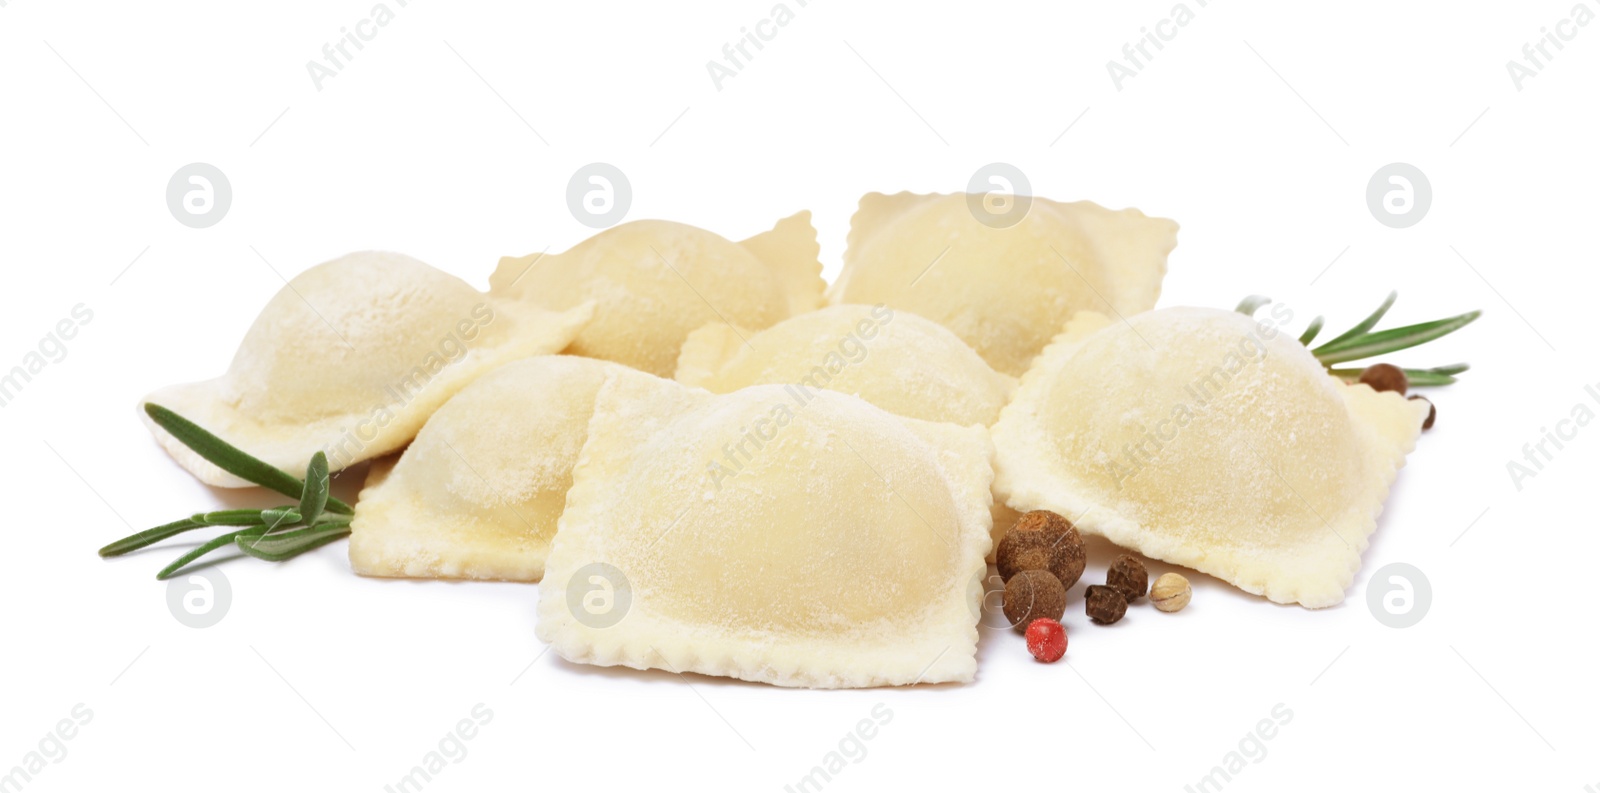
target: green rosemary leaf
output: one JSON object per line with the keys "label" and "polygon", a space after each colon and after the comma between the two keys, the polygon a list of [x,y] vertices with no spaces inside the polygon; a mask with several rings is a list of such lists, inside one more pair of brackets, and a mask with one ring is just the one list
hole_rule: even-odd
{"label": "green rosemary leaf", "polygon": [[266,523],[262,517],[262,510],[238,509],[199,513],[192,516],[190,520],[209,526],[249,526],[262,525]]}
{"label": "green rosemary leaf", "polygon": [[244,452],[171,410],[153,403],[145,403],[145,410],[152,420],[178,440],[204,458],[220,468],[245,480],[289,496],[299,498],[303,485],[291,475]]}
{"label": "green rosemary leaf", "polygon": [[282,562],[318,548],[348,536],[351,532],[347,527],[339,531],[328,533],[320,536],[312,537],[305,541],[284,552],[270,555],[258,554],[251,554],[262,560],[276,562]]}
{"label": "green rosemary leaf", "polygon": [[[1466,370],[1466,364],[1456,364],[1456,365],[1426,369],[1402,369],[1410,386],[1441,386],[1456,382],[1454,375]],[[1330,373],[1349,383],[1357,382],[1365,368],[1331,368]]]}
{"label": "green rosemary leaf", "polygon": [[1451,333],[1469,324],[1481,315],[1481,311],[1474,311],[1454,317],[1358,336],[1343,342],[1331,342],[1313,351],[1316,357],[1326,365],[1363,359],[1389,353],[1419,345]]}
{"label": "green rosemary leaf", "polygon": [[285,528],[296,524],[301,523],[301,514],[293,507],[279,507],[261,511],[262,522],[270,529],[275,530],[281,527]]}
{"label": "green rosemary leaf", "polygon": [[1259,295],[1250,295],[1240,301],[1235,310],[1239,313],[1249,316],[1253,316],[1258,309],[1271,301],[1270,297]]}
{"label": "green rosemary leaf", "polygon": [[[290,474],[260,460],[237,448],[169,409],[154,403],[146,403],[143,407],[151,419],[175,438],[218,467],[245,480],[293,498],[301,498],[305,488],[303,483]],[[329,498],[326,507],[329,511],[351,514],[353,510],[349,505],[335,498]]]}
{"label": "green rosemary leaf", "polygon": [[1299,342],[1304,346],[1308,346],[1313,339],[1318,335],[1324,324],[1324,318],[1319,315],[1313,319],[1313,320],[1299,338]]}
{"label": "green rosemary leaf", "polygon": [[1397,298],[1397,291],[1392,291],[1383,303],[1371,314],[1365,319],[1349,330],[1327,343],[1324,347],[1330,346],[1351,340],[1368,332],[1377,324],[1392,306]]}
{"label": "green rosemary leaf", "polygon": [[234,543],[247,554],[262,560],[276,562],[283,561],[348,535],[350,530],[347,524],[334,523],[254,537],[238,537]]}
{"label": "green rosemary leaf", "polygon": [[118,556],[150,545],[181,533],[206,526],[207,524],[186,518],[139,532],[111,543],[99,549],[99,555],[103,557]]}
{"label": "green rosemary leaf", "polygon": [[311,525],[322,512],[328,501],[330,485],[328,464],[326,456],[322,451],[317,451],[314,455],[307,469],[304,488],[300,501],[299,512],[303,521]]}
{"label": "green rosemary leaf", "polygon": [[1457,381],[1457,378],[1451,375],[1423,370],[1419,370],[1414,373],[1407,371],[1408,384],[1413,387],[1441,386],[1451,384]]}
{"label": "green rosemary leaf", "polygon": [[252,527],[221,535],[188,552],[160,571],[157,576],[157,580],[166,580],[196,560],[213,551],[235,543],[236,538],[261,536],[268,531],[266,527]]}

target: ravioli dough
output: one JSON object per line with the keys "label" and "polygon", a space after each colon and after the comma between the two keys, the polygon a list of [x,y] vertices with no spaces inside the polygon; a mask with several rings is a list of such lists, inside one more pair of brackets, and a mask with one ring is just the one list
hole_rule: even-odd
{"label": "ravioli dough", "polygon": [[1196,308],[1171,308],[1114,321],[1093,313],[1080,314],[1037,361],[993,430],[997,450],[995,491],[1016,510],[1050,509],[1071,518],[1079,528],[1151,557],[1197,569],[1276,602],[1319,608],[1339,604],[1352,580],[1394,478],[1419,435],[1427,405],[1360,385],[1347,385],[1330,375],[1293,336],[1235,312]]}
{"label": "ravioli dough", "polygon": [[974,348],[995,370],[1018,377],[1071,316],[1083,309],[1128,316],[1151,309],[1157,301],[1168,255],[1176,244],[1177,223],[1147,216],[1135,209],[1113,211],[1090,202],[1062,203],[1034,197],[1028,214],[1017,224],[999,230],[980,223],[969,208],[967,194],[871,194],[864,195],[851,226],[843,270],[829,291],[830,303],[887,304],[944,324]]}
{"label": "ravioli dough", "polygon": [[571,353],[618,362],[664,377],[671,377],[681,345],[690,332],[712,321],[759,330],[790,316],[820,307],[823,283],[815,230],[806,211],[780,221],[772,230],[737,243],[693,226],[658,220],[635,221],[604,230],[564,253],[502,259],[491,280],[491,293],[560,311],[593,300],[598,305],[594,321],[579,334]]}
{"label": "ravioli dough", "polygon": [[855,397],[819,390],[803,404],[781,386],[763,384],[721,396],[625,371],[603,385],[540,588],[537,634],[568,661],[727,676],[785,686],[835,688],[971,680],[975,675],[979,582],[990,543],[990,445],[985,430],[895,417]]}
{"label": "ravioli dough", "polygon": [[996,372],[950,330],[916,315],[880,304],[835,306],[793,317],[748,337],[721,323],[708,325],[690,334],[679,358],[677,380],[721,394],[759,383],[789,385],[806,392],[824,388],[854,395],[892,413],[922,420],[989,426],[1015,391],[1015,379]]}
{"label": "ravioli dough", "polygon": [[398,460],[375,461],[355,509],[348,555],[355,573],[374,576],[538,581],[572,482],[572,470],[584,441],[597,393],[608,371],[624,369],[618,364],[571,356],[538,356],[509,363],[475,381],[436,411]]}
{"label": "ravioli dough", "polygon": [[[592,316],[592,304],[558,312],[485,296],[457,278],[410,257],[388,252],[359,252],[320,264],[295,277],[269,301],[248,331],[226,374],[218,379],[166,387],[141,400],[166,406],[264,462],[300,475],[316,451],[326,451],[333,471],[392,452],[407,443],[437,407],[478,376],[512,359],[561,351]],[[166,433],[140,410],[139,415],[176,461],[208,485],[245,488],[249,483],[216,467]]]}

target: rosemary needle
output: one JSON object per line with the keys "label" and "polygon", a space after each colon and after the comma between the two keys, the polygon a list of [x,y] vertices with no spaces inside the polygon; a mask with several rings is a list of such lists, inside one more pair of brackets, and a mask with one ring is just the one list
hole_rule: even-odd
{"label": "rosemary needle", "polygon": [[1308,346],[1318,334],[1324,325],[1324,318],[1319,315],[1310,323],[1299,339],[1299,342],[1304,346]]}
{"label": "rosemary needle", "polygon": [[[1391,292],[1379,307],[1351,329],[1310,351],[1330,373],[1347,381],[1359,380],[1362,368],[1333,368],[1334,364],[1362,360],[1421,345],[1454,332],[1472,323],[1481,315],[1481,311],[1473,311],[1443,319],[1374,332],[1373,330],[1397,300],[1397,292]],[[1404,369],[1409,383],[1415,386],[1439,386],[1456,382],[1455,376],[1467,370],[1467,363],[1446,366]],[[1236,310],[1250,316],[1270,299],[1259,295],[1251,295],[1242,300]],[[1323,327],[1323,317],[1319,316],[1313,320],[1298,340],[1307,347]]]}
{"label": "rosemary needle", "polygon": [[158,581],[167,579],[213,551],[232,546],[248,555],[268,561],[284,561],[348,535],[354,510],[349,504],[330,496],[330,473],[326,455],[320,451],[313,455],[303,481],[242,451],[167,408],[149,403],[144,408],[153,421],[176,439],[219,468],[245,480],[298,499],[298,503],[260,510],[236,509],[200,513],[130,535],[98,549],[102,557],[119,556],[188,531],[214,526],[234,529],[213,538],[179,557],[157,574]]}
{"label": "rosemary needle", "polygon": [[267,529],[263,527],[255,527],[227,533],[219,536],[186,553],[160,571],[156,576],[158,580],[166,580],[183,568],[214,550],[234,544],[236,539],[245,536],[259,536],[266,533]]}
{"label": "rosemary needle", "polygon": [[[153,403],[146,403],[144,407],[147,414],[157,425],[205,459],[227,472],[253,483],[294,498],[301,498],[305,483],[291,475],[244,452],[169,409]],[[338,499],[327,498],[327,507],[330,511],[351,514],[354,509]]]}

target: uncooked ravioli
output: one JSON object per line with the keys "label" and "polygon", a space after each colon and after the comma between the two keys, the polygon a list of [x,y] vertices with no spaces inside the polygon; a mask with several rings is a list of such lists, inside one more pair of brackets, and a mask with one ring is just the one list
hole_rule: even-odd
{"label": "uncooked ravioli", "polygon": [[779,385],[755,386],[722,396],[625,371],[611,376],[601,390],[540,588],[537,635],[569,661],[729,676],[781,685],[833,688],[971,680],[975,671],[979,582],[989,546],[990,446],[984,430],[896,417],[852,396],[820,390],[803,402]]}
{"label": "uncooked ravioli", "polygon": [[755,384],[786,384],[805,392],[824,388],[854,395],[900,416],[965,425],[992,425],[1015,389],[1015,379],[992,370],[964,341],[942,326],[906,311],[897,311],[882,304],[835,306],[793,317],[760,332],[744,334],[718,322],[691,333],[680,354],[677,380],[722,394]]}
{"label": "uncooked ravioli", "polygon": [[1071,316],[1083,310],[1126,316],[1153,308],[1158,297],[1168,255],[1176,243],[1177,223],[1129,209],[1113,211],[1089,202],[1064,203],[1033,197],[1028,214],[1012,226],[997,229],[979,221],[965,194],[921,195],[865,194],[852,221],[843,270],[829,292],[830,303],[887,304],[944,324],[974,348],[995,370],[1018,377]]}
{"label": "uncooked ravioli", "polygon": [[1172,307],[1116,321],[1093,313],[1080,314],[1038,359],[992,432],[997,449],[995,491],[1015,510],[1049,509],[1070,517],[1079,528],[1149,556],[1203,571],[1277,602],[1317,608],[1338,604],[1353,578],[1395,475],[1418,437],[1428,406],[1333,378],[1302,344],[1276,327],[1230,311]]}
{"label": "uncooked ravioli", "polygon": [[374,576],[538,581],[572,481],[572,470],[586,437],[595,397],[608,372],[626,369],[619,364],[572,356],[539,356],[512,362],[481,377],[437,410],[400,457],[375,462],[355,509],[349,553],[354,571]]}
{"label": "uncooked ravioli", "polygon": [[693,226],[660,220],[635,221],[604,230],[565,252],[502,259],[491,280],[492,294],[560,311],[593,300],[597,306],[595,320],[578,335],[572,353],[618,362],[664,377],[672,377],[681,344],[690,332],[712,321],[757,331],[792,315],[819,308],[823,286],[816,234],[807,211],[782,220],[771,230],[737,243]]}
{"label": "uncooked ravioli", "polygon": [[[290,472],[303,472],[315,452],[325,451],[334,470],[393,451],[408,442],[436,408],[483,373],[513,359],[562,351],[589,320],[594,306],[584,303],[559,312],[483,295],[459,279],[406,255],[361,251],[318,265],[296,276],[266,304],[244,338],[226,374],[213,380],[166,387],[141,400],[166,406],[259,459]],[[241,488],[249,484],[208,462],[153,423],[141,409],[140,416],[173,458],[206,484]]]}

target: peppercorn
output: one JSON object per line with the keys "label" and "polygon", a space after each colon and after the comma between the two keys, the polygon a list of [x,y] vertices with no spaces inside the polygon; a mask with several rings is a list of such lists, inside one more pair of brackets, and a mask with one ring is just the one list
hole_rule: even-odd
{"label": "peppercorn", "polygon": [[1036,619],[1045,618],[1059,620],[1064,614],[1066,603],[1066,590],[1054,575],[1044,570],[1025,570],[1014,576],[1006,585],[1003,595],[1003,612],[1018,632],[1025,632],[1029,624]]}
{"label": "peppercorn", "polygon": [[1013,531],[1031,531],[1045,529],[1063,529],[1071,528],[1073,524],[1063,516],[1050,510],[1034,510],[1021,515],[1013,527]]}
{"label": "peppercorn", "polygon": [[1107,571],[1107,585],[1115,588],[1121,592],[1127,601],[1131,602],[1146,595],[1148,583],[1148,574],[1142,562],[1134,556],[1124,554],[1116,558]]}
{"label": "peppercorn", "polygon": [[1092,585],[1086,589],[1086,613],[1096,624],[1112,624],[1120,620],[1126,613],[1127,601],[1121,591],[1111,586]]}
{"label": "peppercorn", "polygon": [[1150,600],[1157,610],[1170,613],[1180,611],[1189,603],[1192,593],[1191,585],[1183,576],[1175,573],[1167,573],[1157,578],[1150,592]]}
{"label": "peppercorn", "polygon": [[1040,618],[1032,621],[1025,632],[1027,646],[1031,654],[1041,662],[1052,663],[1063,657],[1067,647],[1067,636],[1064,628],[1056,619]]}
{"label": "peppercorn", "polygon": [[1419,400],[1427,403],[1429,408],[1427,416],[1422,425],[1423,430],[1431,429],[1434,424],[1436,416],[1436,407],[1432,402],[1425,397],[1418,395],[1414,395],[1407,398],[1410,400]]}
{"label": "peppercorn", "polygon": [[1359,382],[1367,385],[1379,392],[1390,391],[1405,395],[1408,387],[1408,380],[1403,370],[1391,364],[1379,363],[1368,367],[1363,370],[1359,378]]}
{"label": "peppercorn", "polygon": [[1041,510],[1026,513],[1002,539],[996,551],[997,567],[1002,579],[1008,581],[1017,573],[1024,570],[1046,570],[1052,573],[1065,588],[1070,588],[1079,580],[1085,568],[1086,560],[1082,537],[1076,528],[1065,518],[1055,513]]}

